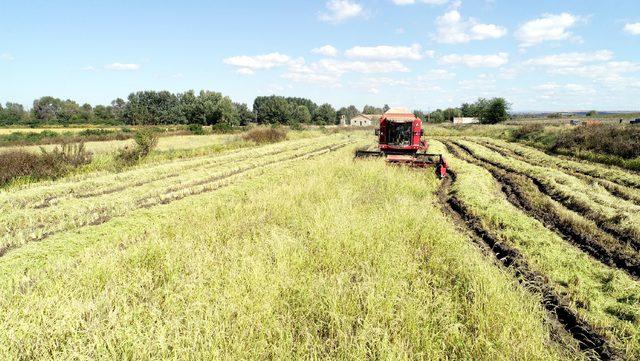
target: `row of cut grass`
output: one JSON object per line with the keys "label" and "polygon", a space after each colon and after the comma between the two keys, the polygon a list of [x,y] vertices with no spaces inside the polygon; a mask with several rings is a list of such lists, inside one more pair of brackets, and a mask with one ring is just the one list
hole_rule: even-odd
{"label": "row of cut grass", "polygon": [[214,189],[237,179],[243,174],[277,162],[282,162],[306,156],[307,154],[345,143],[342,138],[333,136],[300,147],[286,148],[281,152],[273,154],[268,153],[261,157],[249,157],[230,163],[219,164],[212,167],[201,166],[182,172],[175,176],[119,188],[110,193],[97,192],[95,196],[87,197],[67,197],[58,199],[55,204],[47,207],[27,208],[18,209],[0,214],[0,221],[5,226],[0,231],[0,248],[15,247],[33,240],[38,240],[57,232],[103,222],[115,216],[124,215],[137,208],[150,206],[160,203],[166,203],[193,194],[205,192],[209,189]]}
{"label": "row of cut grass", "polygon": [[[497,239],[520,251],[534,271],[547,277],[550,284],[569,306],[594,327],[605,335],[615,349],[628,359],[637,359],[640,355],[640,284],[628,275],[620,270],[609,267],[595,260],[513,205],[504,197],[498,184],[487,170],[450,155],[448,159],[451,166],[457,173],[457,181],[452,186],[457,198],[470,208],[474,215],[482,220],[483,227]],[[433,142],[434,151],[449,154],[441,143]],[[469,147],[474,145],[469,142],[465,142]]]}
{"label": "row of cut grass", "polygon": [[567,157],[550,155],[534,148],[518,144],[490,138],[471,138],[471,139],[496,146],[512,152],[518,155],[542,165],[550,167],[556,167],[573,172],[581,173],[587,175],[603,179],[629,187],[640,188],[640,174],[612,166],[593,163],[585,161],[580,161]]}
{"label": "row of cut grass", "polygon": [[540,183],[547,193],[555,199],[560,201],[569,208],[578,211],[586,217],[595,221],[600,226],[615,233],[623,241],[629,241],[635,245],[640,244],[640,207],[632,202],[616,197],[604,188],[593,183],[588,182],[554,168],[536,165],[513,158],[508,158],[484,146],[469,140],[456,140],[455,143],[462,145],[480,159],[503,167],[508,170],[526,175]]}

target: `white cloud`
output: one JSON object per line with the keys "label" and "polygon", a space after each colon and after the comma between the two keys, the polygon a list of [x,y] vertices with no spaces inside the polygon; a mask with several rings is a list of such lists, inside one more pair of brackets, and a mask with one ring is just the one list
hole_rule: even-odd
{"label": "white cloud", "polygon": [[14,57],[9,53],[4,53],[0,54],[0,60],[9,61],[13,61],[14,59]]}
{"label": "white cloud", "polygon": [[531,20],[525,23],[516,31],[515,36],[520,42],[520,47],[529,47],[547,41],[555,41],[566,40],[571,38],[575,38],[569,29],[575,26],[582,18],[578,16],[567,13],[555,14],[545,14],[539,18]]}
{"label": "white cloud", "polygon": [[116,62],[106,65],[105,64],[105,69],[111,70],[122,71],[130,71],[137,70],[141,69],[139,64],[129,63],[120,63]]}
{"label": "white cloud", "polygon": [[417,79],[421,81],[430,81],[443,80],[447,80],[455,78],[456,74],[445,69],[431,69],[433,70],[429,70],[426,74],[420,76],[419,75]]}
{"label": "white cloud", "polygon": [[398,61],[376,61],[372,62],[358,61],[341,61],[329,59],[318,61],[318,65],[328,72],[342,75],[347,72],[364,73],[366,74],[373,73],[409,72],[408,68]]}
{"label": "white cloud", "polygon": [[550,68],[549,73],[557,75],[570,75],[596,79],[605,79],[631,73],[640,72],[640,63],[637,63],[625,61],[612,61],[599,64],[570,67],[566,67]]}
{"label": "white cloud", "polygon": [[474,40],[496,39],[504,36],[507,32],[506,28],[496,25],[479,23],[474,17],[467,20],[463,20],[461,15],[456,6],[454,8],[436,19],[436,24],[437,32],[434,36],[434,40],[441,43],[465,43]]}
{"label": "white cloud", "polygon": [[249,76],[255,74],[255,72],[253,69],[249,68],[240,68],[236,70],[236,74],[237,73],[241,75],[244,75]]}
{"label": "white cloud", "polygon": [[590,94],[594,94],[597,92],[592,87],[585,85],[573,83],[570,83],[562,85],[557,83],[546,83],[533,87],[534,90],[545,93],[544,96],[560,95],[583,94],[581,95]]}
{"label": "white cloud", "polygon": [[339,77],[330,75],[310,72],[309,73],[303,72],[289,72],[282,75],[283,78],[296,82],[308,83],[317,84],[323,85],[335,88],[342,87]]}
{"label": "white cloud", "polygon": [[319,20],[334,23],[338,23],[347,19],[362,15],[364,11],[364,9],[362,5],[358,3],[347,0],[331,0],[326,3],[327,12],[320,13],[318,17]]}
{"label": "white cloud", "polygon": [[81,69],[81,70],[86,71],[95,71],[97,70],[94,66],[88,65],[90,66],[86,66],[82,68]]}
{"label": "white cloud", "polygon": [[223,63],[243,69],[257,70],[270,69],[275,67],[287,65],[293,61],[289,56],[275,52],[273,53],[263,55],[251,56],[242,55],[223,59]]}
{"label": "white cloud", "polygon": [[330,45],[326,45],[321,47],[312,49],[312,52],[318,54],[331,57],[334,57],[338,55],[338,50],[334,47]]}
{"label": "white cloud", "polygon": [[613,58],[613,52],[606,50],[601,50],[591,53],[581,53],[575,52],[571,53],[567,53],[545,56],[525,61],[525,65],[532,65],[556,67],[572,67],[579,66],[586,63],[608,61]]}
{"label": "white cloud", "polygon": [[624,30],[629,33],[633,35],[640,35],[640,22],[636,23],[629,23],[625,25]]}
{"label": "white cloud", "polygon": [[[419,0],[419,2],[420,2],[431,5],[441,5],[445,4],[449,2],[449,0]],[[406,5],[415,4],[417,0],[392,0],[394,4],[399,5]]]}
{"label": "white cloud", "polygon": [[356,46],[346,51],[346,55],[351,58],[376,59],[384,60],[385,59],[400,59],[419,60],[423,58],[422,49],[419,44],[413,44],[410,46],[391,46],[385,45],[370,47],[366,47]]}
{"label": "white cloud", "polygon": [[497,54],[483,55],[463,55],[453,54],[447,55],[441,58],[441,62],[447,64],[463,64],[469,67],[475,68],[482,67],[489,67],[494,68],[499,67],[509,62],[509,57],[508,53],[501,52]]}

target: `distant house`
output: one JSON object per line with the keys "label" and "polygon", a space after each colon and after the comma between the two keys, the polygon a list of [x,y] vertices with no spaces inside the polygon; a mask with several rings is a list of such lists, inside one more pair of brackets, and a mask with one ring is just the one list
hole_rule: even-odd
{"label": "distant house", "polygon": [[380,119],[381,115],[379,114],[360,114],[350,120],[350,125],[353,126],[359,126],[363,127],[370,126],[374,124]]}
{"label": "distant house", "polygon": [[478,118],[470,117],[454,117],[453,120],[453,124],[475,124],[479,123],[479,119]]}

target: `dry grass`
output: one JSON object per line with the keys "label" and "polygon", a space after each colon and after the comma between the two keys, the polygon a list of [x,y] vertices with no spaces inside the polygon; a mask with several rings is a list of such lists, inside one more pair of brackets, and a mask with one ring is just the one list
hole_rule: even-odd
{"label": "dry grass", "polygon": [[256,127],[251,129],[241,136],[246,141],[252,141],[258,144],[273,143],[282,141],[286,139],[287,133],[285,129],[279,128]]}

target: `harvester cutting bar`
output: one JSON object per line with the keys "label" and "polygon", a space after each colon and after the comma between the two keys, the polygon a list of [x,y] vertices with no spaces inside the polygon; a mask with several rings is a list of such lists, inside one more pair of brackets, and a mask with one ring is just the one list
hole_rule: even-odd
{"label": "harvester cutting bar", "polygon": [[379,157],[383,156],[383,153],[381,151],[377,150],[356,150],[355,156],[356,158],[367,157]]}

